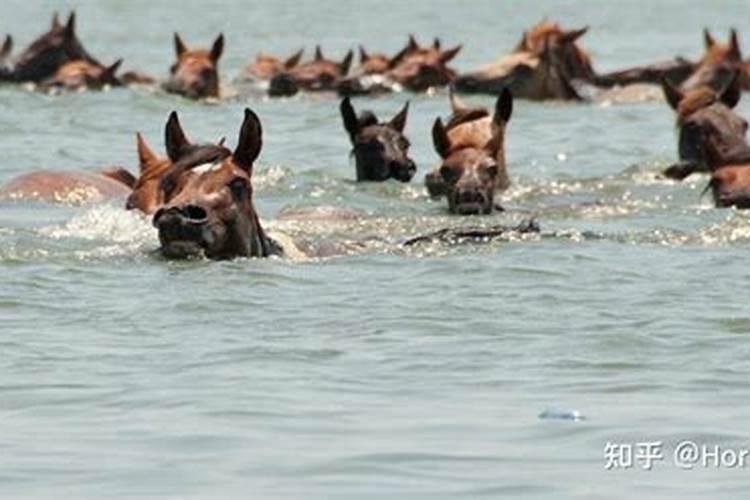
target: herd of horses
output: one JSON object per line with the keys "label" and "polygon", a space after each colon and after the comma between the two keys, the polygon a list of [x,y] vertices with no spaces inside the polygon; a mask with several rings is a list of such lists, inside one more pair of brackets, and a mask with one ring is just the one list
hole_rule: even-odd
{"label": "herd of horses", "polygon": [[[424,47],[411,35],[406,46],[395,55],[373,54],[360,46],[360,66],[352,70],[352,50],[340,62],[326,58],[318,46],[312,59],[305,62],[303,50],[286,59],[260,54],[243,70],[242,82],[254,82],[271,96],[289,96],[301,92],[332,92],[341,95],[340,111],[344,129],[351,141],[357,181],[412,180],[418,168],[409,156],[410,143],[405,133],[409,104],[385,122],[369,111],[356,112],[351,97],[404,90],[420,92],[448,86],[451,113],[446,121],[436,118],[431,135],[440,163],[424,177],[430,196],[446,199],[451,214],[488,214],[499,208],[494,196],[511,185],[505,162],[505,132],[512,115],[514,99],[607,100],[640,100],[653,96],[655,87],[677,114],[679,161],[664,171],[664,176],[680,180],[694,173],[707,173],[716,207],[750,208],[750,145],[746,142],[747,121],[733,111],[744,90],[750,90],[750,61],[743,60],[737,34],[733,29],[727,43],[718,42],[704,30],[705,54],[696,61],[681,58],[604,74],[597,72],[579,41],[588,29],[564,30],[557,23],[543,21],[526,31],[512,51],[495,62],[461,75],[448,65],[461,51],[461,45],[445,49],[439,39]],[[10,181],[2,190],[3,196],[47,198],[78,192],[127,197],[126,208],[152,216],[164,255],[177,258],[198,254],[217,259],[244,256],[262,257],[284,253],[284,248],[266,234],[253,205],[252,167],[262,148],[262,122],[252,110],[246,108],[234,151],[220,143],[196,144],[185,133],[176,112],[171,113],[165,127],[166,155],[158,155],[137,133],[138,175],[118,167],[94,173],[47,171],[30,172]],[[164,83],[139,71],[120,72],[121,60],[105,66],[85,49],[76,33],[76,18],[74,12],[63,24],[55,14],[50,29],[15,57],[10,35],[0,50],[0,82],[31,84],[41,91],[93,89],[127,85],[150,85],[193,99],[222,98],[222,87],[217,66],[226,46],[223,34],[218,36],[209,49],[189,48],[177,33],[174,38],[176,59]],[[484,93],[498,96],[493,109],[467,105],[458,93]]]}

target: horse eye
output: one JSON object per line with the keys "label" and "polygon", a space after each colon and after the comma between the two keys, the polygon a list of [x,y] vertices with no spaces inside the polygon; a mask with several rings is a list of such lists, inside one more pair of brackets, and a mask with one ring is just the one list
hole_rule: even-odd
{"label": "horse eye", "polygon": [[238,177],[229,182],[228,186],[233,197],[237,201],[241,201],[246,197],[247,187],[246,181],[242,178]]}
{"label": "horse eye", "polygon": [[160,179],[159,183],[159,187],[163,194],[166,201],[169,201],[170,196],[177,186],[176,182],[173,175],[167,174]]}
{"label": "horse eye", "polygon": [[402,137],[399,141],[399,144],[402,149],[408,149],[410,146],[411,145],[408,139]]}

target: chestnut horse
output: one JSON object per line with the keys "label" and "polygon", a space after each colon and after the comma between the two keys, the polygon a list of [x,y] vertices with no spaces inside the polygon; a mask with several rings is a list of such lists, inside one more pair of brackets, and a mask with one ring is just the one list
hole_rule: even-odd
{"label": "chestnut horse", "polygon": [[435,122],[432,131],[434,147],[441,158],[441,163],[425,179],[430,194],[434,196],[446,195],[450,212],[463,215],[474,214],[490,214],[495,207],[494,200],[495,192],[507,189],[510,184],[506,169],[504,144],[505,130],[512,114],[513,98],[508,89],[502,89],[495,105],[494,114],[490,117],[489,111],[483,108],[470,108],[451,95],[451,101],[453,113],[446,126],[439,117]]}
{"label": "chestnut horse", "polygon": [[203,255],[211,259],[225,259],[237,257],[264,257],[283,254],[281,247],[267,236],[261,225],[253,204],[253,190],[252,183],[253,165],[262,148],[262,130],[260,120],[252,110],[246,109],[236,148],[233,152],[222,146],[194,146],[186,138],[176,114],[173,112],[167,125],[167,149],[174,164],[161,176],[160,187],[165,202],[153,217],[153,224],[158,230],[162,254],[169,258],[183,258]]}
{"label": "chestnut horse", "polygon": [[523,34],[522,38],[510,54],[502,57],[498,61],[457,77],[453,85],[457,91],[467,93],[483,93],[498,94],[504,89],[509,89],[514,97],[536,100],[556,99],[571,100],[582,99],[572,85],[573,79],[593,83],[595,75],[588,54],[576,42],[586,33],[588,28],[573,30],[563,30],[559,24],[546,21],[542,21]]}
{"label": "chestnut horse", "polygon": [[433,88],[444,87],[454,80],[457,74],[455,70],[448,66],[448,63],[454,59],[462,49],[462,45],[458,45],[452,48],[443,51],[440,40],[436,38],[431,46],[419,46],[414,37],[410,35],[408,46],[390,60],[390,65],[387,76],[405,89],[414,92],[423,92]]}
{"label": "chestnut horse", "polygon": [[744,85],[747,77],[745,70],[739,43],[738,35],[735,29],[731,30],[728,43],[721,43],[716,41],[709,31],[705,28],[704,35],[705,52],[694,71],[681,85],[682,90],[689,90],[705,86],[709,87],[718,92],[722,90],[725,84],[735,73],[739,73],[740,85]]}
{"label": "chestnut horse", "polygon": [[292,96],[301,91],[335,91],[337,82],[346,76],[349,71],[353,57],[353,51],[349,51],[341,62],[334,61],[326,58],[323,54],[321,47],[317,45],[313,61],[300,64],[291,69],[275,75],[270,82],[268,94],[275,97]]}
{"label": "chestnut horse", "polygon": [[162,85],[167,92],[178,94],[192,99],[211,98],[218,98],[220,94],[220,85],[218,69],[218,62],[224,50],[224,38],[223,34],[218,35],[210,50],[200,49],[189,49],[178,34],[174,33],[174,47],[177,60],[170,68],[170,79]]}

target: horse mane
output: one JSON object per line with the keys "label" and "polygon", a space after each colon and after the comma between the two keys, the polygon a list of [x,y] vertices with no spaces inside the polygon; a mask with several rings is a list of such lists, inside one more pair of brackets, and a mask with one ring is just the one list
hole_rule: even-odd
{"label": "horse mane", "polygon": [[216,163],[223,160],[232,155],[232,152],[224,146],[213,144],[206,144],[202,145],[190,145],[184,148],[180,153],[180,158],[170,166],[166,170],[161,176],[161,185],[163,190],[167,191],[166,187],[175,184],[176,179],[184,173],[200,165]]}
{"label": "horse mane", "polygon": [[463,124],[482,119],[490,116],[489,111],[485,108],[481,108],[477,107],[464,110],[457,111],[452,114],[445,126],[446,131],[449,131]]}

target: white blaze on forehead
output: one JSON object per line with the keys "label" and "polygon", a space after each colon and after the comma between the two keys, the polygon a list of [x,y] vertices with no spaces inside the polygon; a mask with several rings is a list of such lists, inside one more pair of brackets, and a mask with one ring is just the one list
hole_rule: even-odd
{"label": "white blaze on forehead", "polygon": [[205,173],[218,170],[222,167],[222,163],[205,163],[192,168],[191,171],[192,171],[199,175],[205,174]]}

